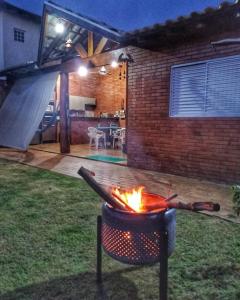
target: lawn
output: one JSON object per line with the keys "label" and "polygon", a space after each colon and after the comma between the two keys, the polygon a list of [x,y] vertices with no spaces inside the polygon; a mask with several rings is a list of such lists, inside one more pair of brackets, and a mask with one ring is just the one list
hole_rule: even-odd
{"label": "lawn", "polygon": [[[101,290],[95,283],[96,229],[96,217],[100,211],[100,203],[98,198],[82,180],[60,175],[47,171],[9,162],[0,159],[0,300],[7,300],[13,299],[20,300],[48,300],[110,299],[129,299],[133,300],[144,299],[149,300],[158,298],[158,266],[150,267],[130,267],[114,261],[104,254],[104,284]],[[193,213],[178,211],[177,216],[177,240],[175,252],[169,260],[169,299],[227,299],[240,299],[240,226],[215,218]]]}

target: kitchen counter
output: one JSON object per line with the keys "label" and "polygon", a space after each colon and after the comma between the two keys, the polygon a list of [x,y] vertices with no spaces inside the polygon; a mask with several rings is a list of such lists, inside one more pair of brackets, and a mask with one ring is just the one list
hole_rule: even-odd
{"label": "kitchen counter", "polygon": [[104,122],[108,121],[110,122],[114,121],[112,122],[117,121],[118,123],[119,118],[109,117],[110,118],[100,117],[77,117],[73,116],[75,117],[70,117],[71,121],[93,121]]}

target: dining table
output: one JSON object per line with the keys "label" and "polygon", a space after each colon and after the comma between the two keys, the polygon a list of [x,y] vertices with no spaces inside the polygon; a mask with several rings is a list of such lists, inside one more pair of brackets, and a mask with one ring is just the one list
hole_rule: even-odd
{"label": "dining table", "polygon": [[113,142],[113,133],[112,135],[113,131],[115,131],[120,129],[123,127],[115,126],[97,126],[96,128],[100,131],[101,131],[105,132],[106,136],[106,143],[108,148],[112,148]]}

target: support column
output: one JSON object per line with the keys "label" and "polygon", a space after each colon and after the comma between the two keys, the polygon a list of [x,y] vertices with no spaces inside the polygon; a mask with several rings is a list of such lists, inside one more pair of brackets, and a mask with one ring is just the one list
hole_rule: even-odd
{"label": "support column", "polygon": [[68,73],[61,73],[60,76],[60,147],[61,153],[70,153],[70,145],[69,126],[68,112],[69,108],[69,78]]}

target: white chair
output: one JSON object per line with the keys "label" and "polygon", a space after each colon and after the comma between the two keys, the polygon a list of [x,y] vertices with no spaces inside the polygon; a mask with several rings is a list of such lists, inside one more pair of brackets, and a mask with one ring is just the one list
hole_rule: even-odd
{"label": "white chair", "polygon": [[115,149],[115,145],[117,141],[119,143],[120,141],[121,149],[123,149],[123,145],[125,144],[126,128],[122,128],[117,130],[113,133],[113,149]]}
{"label": "white chair", "polygon": [[99,143],[100,139],[103,139],[103,143],[105,148],[106,148],[106,134],[102,131],[98,130],[98,129],[93,127],[89,127],[88,130],[88,135],[90,139],[90,144],[89,142],[90,148],[94,143],[97,150],[99,147]]}

